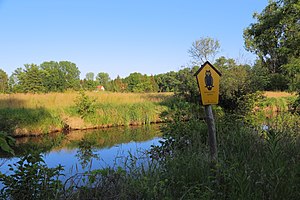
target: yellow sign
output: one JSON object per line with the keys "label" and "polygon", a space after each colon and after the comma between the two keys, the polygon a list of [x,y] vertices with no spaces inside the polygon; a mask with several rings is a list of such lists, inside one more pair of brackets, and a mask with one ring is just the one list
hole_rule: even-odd
{"label": "yellow sign", "polygon": [[203,64],[195,74],[200,92],[203,106],[204,105],[218,104],[219,100],[219,86],[221,73],[211,64],[208,61]]}

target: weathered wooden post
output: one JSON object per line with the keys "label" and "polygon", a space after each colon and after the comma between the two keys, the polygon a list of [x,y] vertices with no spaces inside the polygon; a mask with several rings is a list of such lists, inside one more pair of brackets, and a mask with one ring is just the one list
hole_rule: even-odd
{"label": "weathered wooden post", "polygon": [[211,105],[216,104],[218,104],[219,100],[219,86],[221,73],[211,64],[208,61],[203,64],[195,74],[200,92],[201,96],[202,103],[204,106],[206,118],[206,120],[208,127],[208,141],[210,149],[211,159],[212,164],[217,162],[217,148],[216,131],[214,118]]}

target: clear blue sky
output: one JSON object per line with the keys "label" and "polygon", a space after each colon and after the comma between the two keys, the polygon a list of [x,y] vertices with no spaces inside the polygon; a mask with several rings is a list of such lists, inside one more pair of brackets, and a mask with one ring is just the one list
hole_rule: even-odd
{"label": "clear blue sky", "polygon": [[15,69],[31,63],[40,64],[45,61],[58,61],[67,60],[77,64],[83,78],[87,72],[107,72],[113,79],[118,75],[125,77],[134,72],[139,72],[145,74],[156,74],[179,70],[183,66],[187,66],[190,60],[187,50],[191,47],[192,42],[199,38],[208,36],[219,40],[221,45],[221,52],[218,56],[224,55],[225,57],[238,58],[242,61],[253,61],[255,56],[245,51],[242,33],[249,24],[254,22],[252,16],[253,12],[261,12],[269,0],[125,0],[0,0],[0,67],[10,75]]}

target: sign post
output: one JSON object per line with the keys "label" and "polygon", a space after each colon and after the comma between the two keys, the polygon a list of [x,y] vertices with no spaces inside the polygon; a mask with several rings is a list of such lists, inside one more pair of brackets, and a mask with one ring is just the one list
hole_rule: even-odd
{"label": "sign post", "polygon": [[204,106],[206,118],[206,120],[208,127],[208,141],[210,148],[211,160],[214,164],[217,160],[217,151],[216,130],[215,125],[214,118],[211,105],[216,104],[218,104],[219,100],[219,86],[221,73],[211,64],[208,61],[203,64],[195,74],[200,92],[202,103]]}

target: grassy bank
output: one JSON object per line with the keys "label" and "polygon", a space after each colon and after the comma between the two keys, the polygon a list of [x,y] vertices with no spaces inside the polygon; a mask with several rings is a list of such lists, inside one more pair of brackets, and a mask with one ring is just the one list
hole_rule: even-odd
{"label": "grassy bank", "polygon": [[[202,120],[192,119],[187,122],[175,121],[166,125],[163,130],[164,138],[161,146],[153,147],[149,153],[152,159],[142,163],[136,156],[130,156],[124,159],[124,165],[120,167],[99,169],[76,175],[63,184],[56,181],[59,173],[59,169],[43,167],[43,163],[30,158],[31,164],[18,169],[14,173],[20,176],[3,176],[3,180],[8,187],[0,196],[6,197],[10,195],[16,199],[21,199],[29,195],[33,199],[55,199],[73,200],[98,199],[222,199],[247,199],[251,200],[286,199],[294,200],[298,199],[300,194],[299,186],[300,134],[299,129],[300,125],[299,116],[294,116],[293,120],[286,121],[282,120],[269,126],[269,130],[255,129],[242,119],[231,116],[227,116],[217,120],[218,161],[215,165],[211,165],[207,140],[207,126]],[[52,179],[35,179],[35,174],[30,172],[37,168],[41,168],[40,173],[48,175],[50,170]],[[30,177],[33,181],[26,184],[19,184],[15,180],[25,181]],[[38,183],[45,183],[41,188]],[[28,171],[28,173],[24,173],[24,167]],[[86,185],[78,187],[78,183]]]}
{"label": "grassy bank", "polygon": [[265,92],[262,94],[262,98],[255,102],[255,106],[254,111],[257,112],[262,111],[266,113],[266,114],[270,114],[278,112],[284,112],[289,111],[292,109],[292,105],[293,105],[297,98],[297,95],[293,93],[293,94],[285,92]]}
{"label": "grassy bank", "polygon": [[80,95],[78,92],[71,92],[67,93],[30,94],[4,94],[0,95],[0,129],[10,133],[15,136],[28,135],[34,135],[58,131],[65,129],[81,129],[128,125],[138,125],[161,121],[160,117],[160,113],[166,110],[166,106],[162,105],[163,100],[164,101],[173,95],[170,93],[161,94],[153,93],[142,94],[124,93],[92,92],[86,92],[85,94],[88,98],[93,100],[93,105],[94,111],[82,116],[78,111],[76,101]]}

